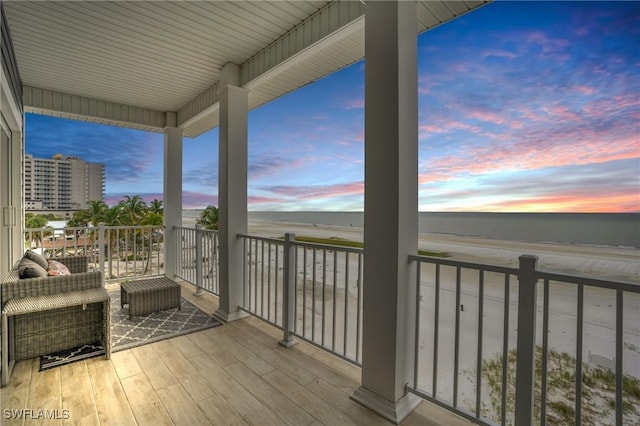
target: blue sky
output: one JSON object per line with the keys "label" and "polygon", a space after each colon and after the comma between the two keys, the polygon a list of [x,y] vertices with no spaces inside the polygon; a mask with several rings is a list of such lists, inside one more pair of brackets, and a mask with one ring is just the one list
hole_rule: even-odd
{"label": "blue sky", "polygon": [[[640,2],[504,2],[500,0],[418,36],[419,148],[419,205],[421,211],[602,212],[640,212]],[[364,185],[364,62],[360,62],[249,112],[249,210],[362,210]],[[113,205],[125,195],[142,194],[145,199],[162,198],[163,135],[37,115],[26,114],[26,152],[37,157],[51,157],[56,152],[106,164],[106,201]],[[197,138],[184,138],[183,198],[184,208],[198,208],[217,203],[218,129],[214,129]]]}

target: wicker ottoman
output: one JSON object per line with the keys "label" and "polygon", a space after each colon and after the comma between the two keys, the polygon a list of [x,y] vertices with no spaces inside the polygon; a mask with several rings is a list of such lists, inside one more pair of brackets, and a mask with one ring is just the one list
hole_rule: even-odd
{"label": "wicker ottoman", "polygon": [[159,277],[161,278],[148,279],[123,283],[121,285],[121,307],[123,308],[125,304],[129,304],[129,317],[148,314],[154,312],[175,308],[181,309],[181,286],[177,283],[166,277]]}

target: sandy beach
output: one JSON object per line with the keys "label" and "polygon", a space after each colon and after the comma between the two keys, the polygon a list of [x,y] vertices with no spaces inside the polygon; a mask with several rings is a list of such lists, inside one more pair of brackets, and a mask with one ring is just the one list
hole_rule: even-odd
{"label": "sandy beach", "polygon": [[[517,267],[518,257],[523,254],[532,254],[539,257],[538,268],[542,269],[571,274],[584,275],[606,279],[640,281],[640,250],[636,249],[565,244],[523,242],[459,236],[442,234],[419,234],[419,248],[423,250],[450,253],[451,259],[504,266]],[[363,229],[359,228],[323,225],[317,226],[310,224],[253,221],[249,223],[249,234],[254,235],[272,237],[280,237],[288,232],[301,236],[326,237],[336,237],[356,241],[363,241]]]}

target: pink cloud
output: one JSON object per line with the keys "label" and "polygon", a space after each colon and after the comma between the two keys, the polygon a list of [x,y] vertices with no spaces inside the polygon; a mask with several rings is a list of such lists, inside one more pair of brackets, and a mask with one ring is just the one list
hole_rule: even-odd
{"label": "pink cloud", "polygon": [[[218,196],[213,194],[201,192],[183,191],[182,196],[183,208],[187,209],[196,208],[203,208],[209,205],[218,205]],[[116,193],[108,194],[103,200],[110,206],[116,205],[125,198],[125,195],[133,196],[134,195],[139,195],[146,203],[150,203],[153,199],[163,200],[164,194],[162,193],[134,193],[127,194],[123,193]]]}
{"label": "pink cloud", "polygon": [[571,89],[574,91],[586,96],[588,96],[592,95],[596,93],[596,89],[594,87],[583,85],[579,85],[581,86],[573,86]]}
{"label": "pink cloud", "polygon": [[280,203],[286,201],[282,198],[278,198],[261,196],[248,196],[248,204],[251,205],[255,204],[272,203]]}
{"label": "pink cloud", "polygon": [[618,191],[604,193],[586,194],[582,192],[563,192],[552,195],[547,195],[511,200],[488,201],[474,207],[475,211],[514,212],[582,212],[587,213],[592,212],[607,213],[636,212],[640,211],[640,198],[635,190]]}
{"label": "pink cloud", "polygon": [[350,110],[357,109],[363,109],[364,107],[364,98],[357,98],[359,99],[354,99],[345,101],[343,104],[343,108]]}
{"label": "pink cloud", "polygon": [[467,114],[468,117],[487,122],[492,123],[496,125],[503,125],[507,123],[507,117],[503,114],[490,111],[482,110],[475,110],[468,113]]}
{"label": "pink cloud", "polygon": [[312,199],[324,199],[334,197],[350,195],[362,195],[364,192],[364,182],[353,182],[349,183],[345,183],[326,185],[294,186],[275,186],[260,188],[285,197],[301,200]]}
{"label": "pink cloud", "polygon": [[529,43],[538,45],[542,47],[542,53],[545,54],[553,53],[557,53],[567,48],[570,44],[569,40],[563,39],[555,39],[548,36],[548,34],[540,31],[534,31],[529,33],[526,39]]}
{"label": "pink cloud", "polygon": [[512,52],[505,50],[488,50],[482,53],[483,58],[494,57],[506,58],[511,59],[518,58],[518,55],[517,55]]}
{"label": "pink cloud", "polygon": [[203,208],[210,205],[218,206],[218,195],[200,192],[184,191],[182,196],[183,204],[183,209]]}
{"label": "pink cloud", "polygon": [[249,163],[248,171],[250,179],[255,179],[276,174],[280,171],[301,166],[305,160],[301,159],[293,159],[281,157],[265,157]]}
{"label": "pink cloud", "polygon": [[426,125],[420,124],[418,127],[419,139],[426,139],[430,134],[437,133],[446,133],[458,130],[462,130],[477,134],[484,132],[481,127],[469,124],[463,121],[457,120],[449,119],[439,121],[437,125],[433,124]]}
{"label": "pink cloud", "polygon": [[420,184],[453,179],[463,174],[481,175],[487,173],[539,169],[562,166],[594,164],[640,157],[640,143],[636,135],[624,136],[611,140],[596,133],[584,131],[567,140],[549,139],[522,140],[507,144],[490,144],[469,146],[454,155],[429,158],[420,166],[424,170],[419,179]]}

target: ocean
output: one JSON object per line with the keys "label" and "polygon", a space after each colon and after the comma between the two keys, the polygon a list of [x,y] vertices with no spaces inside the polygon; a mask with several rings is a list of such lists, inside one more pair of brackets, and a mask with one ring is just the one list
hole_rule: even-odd
{"label": "ocean", "polygon": [[[419,232],[457,235],[517,241],[538,242],[640,248],[640,213],[487,213],[465,212],[419,212]],[[362,228],[364,224],[364,212],[266,212],[250,211],[248,220],[255,221],[300,223],[322,225],[349,226]],[[200,211],[188,210],[183,212],[184,225],[193,225],[194,220],[199,216]]]}

